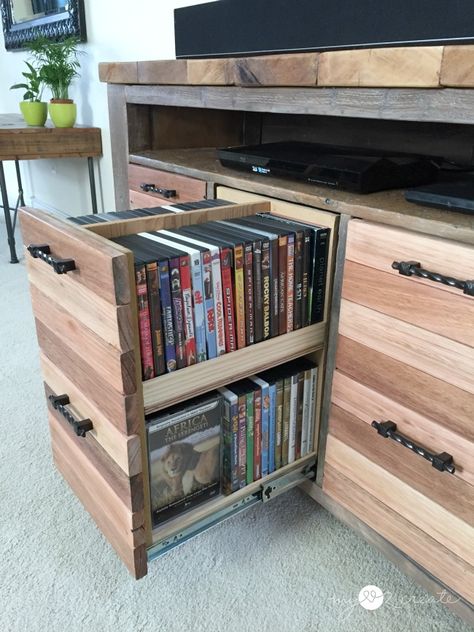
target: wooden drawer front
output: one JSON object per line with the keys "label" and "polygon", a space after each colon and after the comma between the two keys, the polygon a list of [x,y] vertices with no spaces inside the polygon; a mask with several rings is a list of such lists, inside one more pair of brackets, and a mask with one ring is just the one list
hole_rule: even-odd
{"label": "wooden drawer front", "polygon": [[[147,571],[144,519],[143,482],[141,473],[131,478],[126,476],[89,433],[85,438],[78,438],[62,417],[49,404],[49,417],[53,456],[56,466],[130,571],[137,579],[145,575]],[[47,396],[53,391],[45,384]]]}
{"label": "wooden drawer front", "polygon": [[[428,461],[394,441],[381,436],[368,424],[354,415],[333,404],[330,419],[330,430],[326,450],[326,463],[391,511],[387,512],[387,519],[394,515],[411,524],[418,530],[440,545],[440,550],[445,550],[468,565],[474,573],[474,550],[472,546],[474,539],[474,487],[464,481],[445,472],[441,473],[433,468]],[[417,556],[416,560],[426,566],[427,560]],[[460,593],[466,596],[466,590],[473,590],[466,585]],[[324,480],[323,489],[330,493]],[[447,580],[434,572],[442,581]],[[376,527],[379,532],[383,522]]]}
{"label": "wooden drawer front", "polygon": [[[131,204],[135,205],[139,204],[138,208],[159,206],[165,203],[169,204],[201,200],[206,198],[206,182],[189,177],[146,167],[130,163],[128,171],[130,195]],[[154,185],[156,188],[176,191],[176,195],[172,197],[167,198],[157,193],[144,193],[141,187],[142,184]],[[138,192],[139,197],[135,196]],[[148,202],[144,203],[147,198]]]}

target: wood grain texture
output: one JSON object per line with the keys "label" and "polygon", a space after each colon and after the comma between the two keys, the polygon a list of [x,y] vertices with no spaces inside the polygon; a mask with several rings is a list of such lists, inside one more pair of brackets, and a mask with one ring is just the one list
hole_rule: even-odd
{"label": "wood grain texture", "polygon": [[382,421],[390,420],[396,423],[398,432],[411,441],[435,454],[446,452],[452,456],[456,469],[454,476],[474,485],[474,443],[470,437],[454,432],[452,428],[438,423],[427,416],[412,410],[402,402],[398,402],[389,398],[385,393],[381,393],[363,385],[339,371],[335,371],[333,378],[332,397],[333,403],[363,421],[370,426],[373,420]]}
{"label": "wood grain texture", "polygon": [[91,437],[84,439],[76,437],[70,429],[56,416],[57,412],[49,411],[53,456],[57,467],[81,502],[114,548],[133,576],[138,579],[147,573],[146,549],[143,530],[143,488],[141,474],[131,479],[123,474],[94,441]]}
{"label": "wood grain texture", "polygon": [[72,314],[63,309],[39,290],[35,285],[30,285],[30,292],[34,314],[36,319],[47,327],[53,327],[55,335],[66,342],[84,362],[88,364],[95,373],[99,372],[112,388],[122,394],[131,394],[137,392],[137,383],[135,375],[135,360],[133,350],[123,352],[109,344],[88,328]]}
{"label": "wood grain texture", "polygon": [[340,334],[413,367],[472,394],[474,390],[472,376],[474,372],[474,352],[472,348],[385,315],[343,299],[341,303],[341,312],[339,328]]}
{"label": "wood grain texture", "polygon": [[137,64],[137,83],[142,84],[159,84],[164,85],[183,84],[187,84],[187,60],[158,60],[154,61],[139,61]]}
{"label": "wood grain texture", "polygon": [[[77,269],[66,275],[69,283],[81,286],[97,294],[103,299],[112,304],[128,304],[130,300],[130,280],[128,274],[126,258],[112,243],[100,239],[81,228],[46,212],[30,208],[20,209],[20,221],[24,245],[34,244],[46,244],[50,246],[52,256],[56,258],[73,258]],[[51,267],[44,262],[40,262],[48,271],[51,277],[58,276]],[[25,257],[32,259],[28,252]]]}
{"label": "wood grain texture", "polygon": [[474,564],[474,552],[472,545],[474,534],[474,487],[447,473],[435,470],[428,461],[392,440],[383,438],[373,428],[333,404],[330,420],[330,429],[326,449],[326,463],[334,467],[356,484],[451,551],[469,564]]}
{"label": "wood grain texture", "polygon": [[112,238],[145,231],[165,229],[171,229],[187,225],[204,223],[211,220],[228,219],[240,217],[257,213],[270,211],[270,206],[269,201],[249,204],[238,204],[207,209],[203,210],[193,210],[178,214],[172,212],[168,215],[154,216],[132,219],[110,223],[96,224],[88,225],[87,230],[108,238]]}
{"label": "wood grain texture", "polygon": [[[461,280],[474,279],[474,250],[472,246],[451,241],[434,236],[426,236],[400,228],[384,226],[380,224],[358,220],[352,220],[349,226],[346,256],[348,260],[378,269],[400,278],[397,270],[391,268],[393,261],[418,261],[424,269]],[[429,280],[413,276],[408,277],[412,283],[419,283],[461,296],[467,300],[474,302],[474,298],[463,295],[462,290]]]}
{"label": "wood grain texture", "polygon": [[344,271],[344,280],[342,295],[345,299],[443,336],[474,348],[474,301],[462,294],[447,293],[438,288],[439,284],[413,284],[410,277],[397,276],[347,260]]}
{"label": "wood grain texture", "polygon": [[396,87],[417,88],[435,88],[439,86],[443,46],[417,47],[412,48],[402,47],[337,51],[324,52],[320,54],[318,81],[318,86],[383,87],[392,88]]}
{"label": "wood grain texture", "polygon": [[40,291],[47,297],[48,302],[54,302],[67,312],[72,315],[95,334],[107,343],[124,352],[133,349],[133,327],[137,325],[132,320],[130,305],[123,305],[115,306],[105,300],[97,293],[80,284],[76,283],[69,273],[65,275],[58,275],[54,273],[51,267],[39,259],[34,259],[27,255],[26,259],[30,284]]}
{"label": "wood grain texture", "polygon": [[232,69],[232,60],[225,59],[205,59],[187,60],[187,83],[191,85],[232,85],[234,80]]}
{"label": "wood grain texture", "polygon": [[474,574],[474,568],[442,545],[373,496],[365,491],[335,468],[326,464],[323,486],[324,492],[377,532],[461,596],[470,601],[474,600],[474,591],[470,582],[465,580]]}
{"label": "wood grain texture", "polygon": [[440,84],[444,86],[470,88],[474,87],[474,45],[461,45],[459,46],[445,46],[441,68]]}
{"label": "wood grain texture", "polygon": [[46,382],[55,395],[68,394],[71,404],[67,407],[80,419],[90,419],[93,424],[92,435],[97,442],[124,473],[130,477],[140,473],[143,469],[140,438],[137,434],[128,436],[120,432],[98,405],[93,402],[77,387],[75,383],[57,368],[42,351],[40,357],[43,375]]}
{"label": "wood grain texture", "polygon": [[189,398],[255,373],[265,370],[285,361],[305,355],[323,347],[325,338],[326,327],[325,323],[318,323],[281,336],[249,346],[239,350],[199,364],[143,382],[145,413],[150,413],[182,401],[183,393]]}
{"label": "wood grain texture", "polygon": [[117,84],[107,84],[107,92],[108,110],[110,130],[110,141],[112,157],[112,167],[114,178],[114,187],[115,209],[109,210],[127,210],[129,207],[129,203],[127,179],[128,171],[128,158],[130,149],[129,144],[128,134],[123,131],[127,129],[129,107],[126,101],[125,86]]}
{"label": "wood grain texture", "polygon": [[160,202],[153,195],[149,195],[145,193],[138,192],[131,189],[129,189],[130,201],[129,209],[152,208],[160,206]]}
{"label": "wood grain texture", "polygon": [[205,199],[206,195],[206,185],[205,181],[195,179],[180,175],[158,170],[152,169],[131,163],[129,166],[128,175],[129,188],[142,194],[141,184],[152,184],[159,188],[172,190],[176,190],[176,195],[171,198],[167,198],[157,193],[148,192],[147,195],[150,199],[155,201],[155,206],[159,206],[162,204],[173,204],[183,202],[195,201]]}
{"label": "wood grain texture", "polygon": [[336,365],[337,369],[352,377],[362,384],[385,395],[391,399],[402,403],[410,409],[435,421],[449,428],[455,433],[464,437],[470,442],[474,442],[474,428],[472,422],[472,412],[474,408],[474,395],[455,387],[424,372],[343,336],[339,336],[337,348]]}
{"label": "wood grain texture", "polygon": [[236,58],[229,60],[234,84],[240,86],[316,86],[318,79],[318,65],[319,53],[293,53],[287,54]]}
{"label": "wood grain texture", "polygon": [[99,76],[99,81],[107,83],[126,83],[133,84],[138,82],[138,62],[99,62],[98,68]]}

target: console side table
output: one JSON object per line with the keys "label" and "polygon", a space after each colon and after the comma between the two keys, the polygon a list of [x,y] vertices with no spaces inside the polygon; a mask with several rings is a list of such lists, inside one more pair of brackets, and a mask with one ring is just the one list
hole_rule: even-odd
{"label": "console side table", "polygon": [[[88,164],[92,206],[92,212],[97,214],[97,202],[93,163],[93,157],[102,156],[101,129],[97,128],[81,126],[62,129],[48,125],[44,127],[31,127],[27,126],[20,115],[12,114],[0,114],[0,190],[4,212],[9,247],[11,263],[18,263],[15,246],[14,229],[17,208],[24,205],[23,192],[19,164],[20,160],[63,158],[87,158]],[[3,165],[3,161],[15,161],[18,186],[18,199],[14,211],[14,221],[12,222]]]}

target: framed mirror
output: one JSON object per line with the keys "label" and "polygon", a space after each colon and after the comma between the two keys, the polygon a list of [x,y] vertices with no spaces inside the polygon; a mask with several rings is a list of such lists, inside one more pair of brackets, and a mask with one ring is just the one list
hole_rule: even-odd
{"label": "framed mirror", "polygon": [[2,20],[6,50],[20,50],[25,48],[29,42],[40,36],[44,36],[54,41],[58,41],[71,36],[76,36],[82,41],[86,41],[86,35],[84,9],[84,0],[0,0],[0,9]]}

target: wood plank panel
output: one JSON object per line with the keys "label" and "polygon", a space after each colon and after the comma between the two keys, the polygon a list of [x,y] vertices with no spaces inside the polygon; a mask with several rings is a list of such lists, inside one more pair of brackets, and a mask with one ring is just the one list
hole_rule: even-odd
{"label": "wood plank panel", "polygon": [[473,575],[474,568],[432,538],[371,495],[366,492],[332,466],[326,464],[323,485],[323,490],[332,498],[419,564],[457,593],[470,601],[474,600],[474,591],[470,583],[465,579]]}
{"label": "wood plank panel", "polygon": [[3,125],[0,119],[0,152],[1,160],[23,160],[58,158],[80,158],[102,156],[101,128],[85,127],[79,126],[71,128],[55,128],[48,125],[44,127],[28,127],[23,119]]}
{"label": "wood plank panel", "polygon": [[154,61],[139,61],[137,64],[137,83],[142,84],[159,84],[164,85],[183,84],[187,84],[187,60],[158,60]]}
{"label": "wood plank panel", "polygon": [[91,438],[83,439],[75,437],[72,431],[50,411],[49,416],[53,455],[56,466],[69,484],[74,492],[127,567],[131,574],[137,579],[144,576],[147,571],[146,547],[144,542],[143,523],[143,498],[141,474],[131,480],[122,473]]}
{"label": "wood plank panel", "polygon": [[325,340],[326,328],[325,323],[318,323],[266,341],[261,342],[222,356],[143,382],[145,413],[150,413],[182,401],[184,392],[189,398],[226,384],[272,367],[280,363],[305,355],[322,348]]}
{"label": "wood plank panel", "polygon": [[58,369],[42,352],[40,358],[44,379],[55,395],[68,394],[71,404],[67,407],[80,419],[91,419],[93,426],[92,435],[110,457],[124,473],[131,477],[142,472],[141,438],[136,434],[127,436],[118,430],[110,420],[94,402],[90,401],[73,382]]}
{"label": "wood plank panel", "polygon": [[35,318],[47,327],[54,327],[54,333],[69,346],[74,349],[75,353],[96,372],[100,372],[112,388],[123,394],[130,394],[137,392],[137,382],[135,376],[135,359],[133,351],[122,352],[106,342],[80,322],[76,317],[64,310],[57,303],[49,300],[36,286],[30,285],[30,292]]}
{"label": "wood plank panel", "polygon": [[391,420],[397,424],[397,431],[410,440],[436,454],[443,452],[449,453],[453,458],[456,468],[455,476],[469,483],[474,486],[474,442],[469,438],[455,432],[448,426],[444,426],[424,415],[417,413],[401,403],[392,400],[384,394],[371,389],[365,386],[336,370],[333,377],[332,392],[332,402],[364,422],[370,426],[373,420],[382,421]]}
{"label": "wood plank panel", "polygon": [[328,87],[338,86],[357,87],[418,88],[434,88],[439,87],[443,46],[434,46],[424,47],[418,46],[415,48],[399,47],[322,52],[320,56],[318,76],[318,85]]}
{"label": "wood plank panel", "polygon": [[187,83],[191,85],[232,85],[234,80],[231,66],[232,60],[223,58],[224,59],[193,59],[187,60]]}
{"label": "wood plank panel", "polygon": [[[88,289],[97,294],[104,300],[114,304],[128,304],[130,300],[130,280],[128,276],[127,260],[125,255],[111,243],[96,236],[73,224],[48,213],[36,209],[26,208],[20,211],[20,223],[25,246],[32,244],[48,244],[51,249],[51,255],[56,258],[74,258],[77,269],[65,275],[70,282]],[[51,267],[44,262],[41,262],[51,277],[58,276]],[[32,258],[29,253],[25,254],[28,259]]]}
{"label": "wood plank panel", "polygon": [[100,293],[96,293],[85,286],[74,282],[69,275],[56,275],[45,262],[26,256],[30,284],[45,295],[50,302],[55,303],[70,314],[107,343],[124,352],[132,350],[133,328],[138,325],[132,323],[130,305],[123,305],[115,306],[103,299]]}
{"label": "wood plank panel", "polygon": [[366,424],[333,404],[331,411],[330,428],[326,449],[326,463],[333,466],[352,481],[471,565],[474,565],[474,552],[472,545],[474,534],[474,487],[447,473],[438,472],[423,458],[392,440],[383,438]]}
{"label": "wood plank panel", "polygon": [[[384,225],[360,220],[351,220],[349,227],[346,254],[346,259],[384,271],[399,277],[399,273],[391,267],[393,261],[419,261],[425,269],[462,280],[474,279],[474,247],[460,243]],[[462,296],[469,301],[474,299],[463,294],[461,290],[436,282],[412,276],[408,278],[414,283],[426,284]]]}
{"label": "wood plank panel", "polygon": [[201,210],[196,210],[178,214],[174,213],[167,215],[139,218],[110,223],[96,224],[89,225],[87,229],[110,239],[115,237],[147,231],[165,229],[171,229],[187,225],[203,223],[212,220],[228,219],[240,217],[253,214],[260,212],[269,212],[271,208],[269,202],[261,202],[250,204],[234,204],[227,206],[223,206]]}
{"label": "wood plank panel", "polygon": [[439,290],[435,282],[431,285],[413,284],[408,277],[396,276],[347,260],[344,269],[344,281],[341,295],[346,299],[430,331],[470,346],[474,348],[474,300],[466,300],[464,294],[447,293]]}
{"label": "wood plank panel", "polygon": [[440,84],[444,86],[470,88],[474,87],[474,45],[461,45],[457,46],[445,46],[441,68]]}
{"label": "wood plank panel", "polygon": [[463,436],[469,441],[474,442],[474,427],[472,423],[472,415],[474,408],[474,395],[468,393],[434,377],[343,336],[339,336],[336,360],[336,368],[370,388],[384,394],[391,399],[402,403],[410,409],[448,427],[455,433]]}
{"label": "wood plank panel", "polygon": [[129,188],[142,194],[141,184],[152,184],[158,188],[176,190],[176,197],[168,198],[156,193],[147,193],[148,197],[155,200],[154,206],[205,199],[206,195],[206,182],[180,175],[145,167],[131,163],[129,166],[128,174]]}
{"label": "wood plank panel", "polygon": [[137,62],[99,62],[98,68],[99,74],[99,81],[109,83],[126,83],[133,84],[138,82],[138,66]]}
{"label": "wood plank panel", "polygon": [[339,328],[340,334],[368,347],[444,381],[470,393],[474,393],[474,384],[472,378],[474,371],[474,349],[407,323],[398,320],[346,300],[342,298]]}
{"label": "wood plank panel", "polygon": [[318,67],[319,53],[294,53],[288,54],[234,58],[228,61],[232,70],[233,84],[240,86],[316,86],[318,78]]}
{"label": "wood plank panel", "polygon": [[159,206],[164,203],[162,201],[158,200],[154,196],[139,192],[129,189],[130,202],[129,207],[130,209],[153,208]]}

